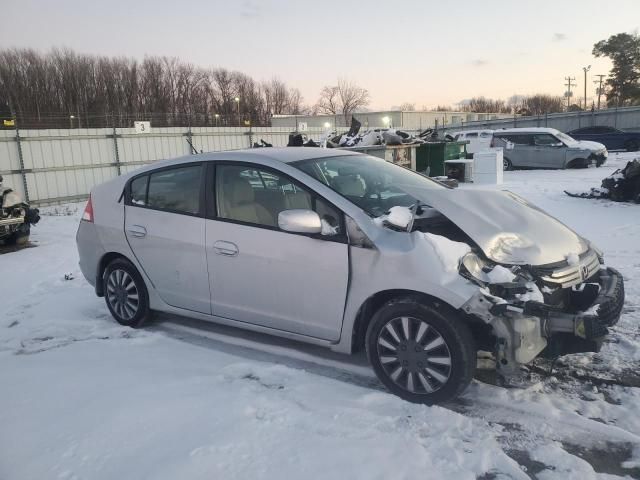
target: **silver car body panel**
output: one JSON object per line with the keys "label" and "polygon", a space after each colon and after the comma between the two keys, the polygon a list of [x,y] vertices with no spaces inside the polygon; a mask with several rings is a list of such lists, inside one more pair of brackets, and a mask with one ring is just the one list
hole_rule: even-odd
{"label": "silver car body panel", "polygon": [[349,278],[348,244],[315,238],[287,232],[216,220],[206,220],[206,245],[213,313],[218,316],[280,330],[337,342],[340,332]]}
{"label": "silver car body panel", "polygon": [[173,306],[205,313],[211,313],[211,301],[205,249],[205,218],[186,215],[133,206],[125,206],[125,234],[132,251],[159,295],[166,303]]}

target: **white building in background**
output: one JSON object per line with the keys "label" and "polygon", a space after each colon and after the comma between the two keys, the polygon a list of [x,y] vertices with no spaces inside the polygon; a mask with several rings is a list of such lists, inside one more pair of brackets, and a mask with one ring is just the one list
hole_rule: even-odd
{"label": "white building in background", "polygon": [[[390,127],[411,130],[421,130],[437,126],[441,128],[462,127],[466,122],[498,119],[503,118],[512,118],[511,114],[461,112],[459,111],[377,111],[356,113],[352,114],[362,124],[363,128],[385,128]],[[303,131],[307,128],[324,128],[331,129],[349,127],[351,118],[346,118],[342,115],[274,115],[271,120],[271,126],[276,127],[284,127],[296,130]]]}

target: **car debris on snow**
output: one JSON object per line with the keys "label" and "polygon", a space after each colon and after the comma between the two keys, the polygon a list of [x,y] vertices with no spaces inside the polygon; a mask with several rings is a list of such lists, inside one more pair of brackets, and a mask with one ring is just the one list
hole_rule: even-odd
{"label": "car debris on snow", "polygon": [[635,159],[628,162],[625,167],[617,170],[611,175],[602,180],[601,187],[594,187],[588,192],[579,193],[565,190],[566,194],[572,197],[600,199],[609,199],[618,202],[631,202],[640,203],[640,159]]}

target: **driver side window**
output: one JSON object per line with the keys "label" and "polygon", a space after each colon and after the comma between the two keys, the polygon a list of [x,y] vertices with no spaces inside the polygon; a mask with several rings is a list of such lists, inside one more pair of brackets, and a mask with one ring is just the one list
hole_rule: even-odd
{"label": "driver side window", "polygon": [[544,146],[555,145],[559,143],[561,143],[557,138],[552,135],[548,134],[537,134],[535,135],[534,136],[534,144],[538,146]]}
{"label": "driver side window", "polygon": [[280,175],[272,171],[260,169],[244,165],[218,165],[216,168],[215,185],[217,216],[221,218],[268,227],[278,228],[278,214],[284,210],[299,209],[312,210],[319,214],[322,222],[322,234],[327,235],[341,234],[342,225],[340,212],[326,202],[284,175]]}

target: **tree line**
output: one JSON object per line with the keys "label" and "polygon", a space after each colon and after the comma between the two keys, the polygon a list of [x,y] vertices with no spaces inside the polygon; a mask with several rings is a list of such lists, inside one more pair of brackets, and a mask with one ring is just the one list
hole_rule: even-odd
{"label": "tree line", "polygon": [[6,118],[14,114],[23,127],[79,127],[130,126],[134,120],[151,120],[155,126],[188,125],[257,125],[268,125],[272,115],[307,113],[300,91],[277,78],[260,83],[244,73],[220,68],[203,68],[169,57],[147,57],[142,61],[122,57],[118,58],[80,54],[68,49],[55,49],[45,54],[29,49],[0,49],[0,117]]}
{"label": "tree line", "polygon": [[[0,53],[0,118],[17,117],[19,124],[25,128],[131,126],[134,120],[151,120],[154,126],[206,126],[269,125],[272,115],[291,114],[328,114],[344,116],[347,122],[352,113],[363,110],[370,102],[369,91],[345,79],[321,89],[318,100],[311,106],[305,106],[300,91],[277,78],[261,82],[241,72],[218,68],[203,68],[174,58],[151,56],[140,61],[130,58],[79,54],[69,49],[54,49],[45,54],[29,49],[2,49]],[[620,33],[596,43],[592,51],[593,56],[610,58],[613,66],[602,91],[609,107],[640,104],[640,35]],[[565,111],[565,99],[560,96],[537,94],[528,96],[515,95],[506,100],[477,97],[461,102],[457,108],[439,106],[434,110],[458,110],[483,113],[511,113],[525,115],[537,115]],[[415,110],[415,103],[403,103],[402,110]]]}

